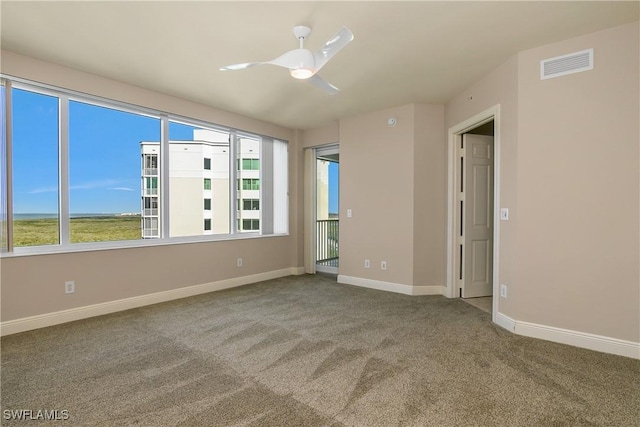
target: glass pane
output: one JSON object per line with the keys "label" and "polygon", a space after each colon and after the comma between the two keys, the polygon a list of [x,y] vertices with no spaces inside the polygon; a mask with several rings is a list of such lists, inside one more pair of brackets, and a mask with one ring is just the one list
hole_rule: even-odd
{"label": "glass pane", "polygon": [[170,193],[170,236],[190,236],[206,234],[226,234],[230,232],[230,208],[229,169],[230,153],[229,132],[207,129],[185,123],[171,121],[169,125],[170,153],[169,165]]}
{"label": "glass pane", "polygon": [[237,151],[239,159],[242,159],[242,170],[237,171],[238,177],[242,185],[239,187],[238,196],[242,201],[242,210],[238,210],[239,222],[238,232],[251,231],[255,231],[259,229],[254,221],[260,218],[260,212],[259,208],[260,198],[260,174],[259,170],[260,156],[260,139],[243,136],[238,138]]}
{"label": "glass pane", "polygon": [[273,217],[273,233],[284,233],[288,232],[289,209],[288,198],[288,149],[287,142],[274,140],[273,145],[273,206],[274,210]]}
{"label": "glass pane", "polygon": [[[74,243],[141,239],[143,237],[159,237],[158,229],[159,217],[158,170],[160,131],[160,119],[75,101],[69,101],[69,173],[70,195],[70,241]],[[141,215],[153,220],[155,232],[143,236]]]}
{"label": "glass pane", "polygon": [[[7,190],[5,177],[6,177],[5,173],[0,172],[0,252],[5,252],[8,250],[7,231]],[[6,89],[4,80],[0,79],[0,171],[6,171],[6,115]]]}
{"label": "glass pane", "polygon": [[59,136],[59,98],[20,89],[12,89],[12,106],[13,146],[12,158],[13,164],[13,187],[14,247],[58,244],[60,240],[59,235],[59,195],[58,162]]}

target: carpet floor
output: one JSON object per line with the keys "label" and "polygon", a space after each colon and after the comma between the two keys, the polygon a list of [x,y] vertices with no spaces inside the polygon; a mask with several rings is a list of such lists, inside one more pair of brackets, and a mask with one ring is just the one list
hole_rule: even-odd
{"label": "carpet floor", "polygon": [[640,361],[514,335],[491,323],[490,315],[464,302],[437,296],[408,296],[338,284],[327,277],[305,275],[288,277],[3,337],[1,341],[1,390],[2,426],[33,424],[9,418],[12,410],[67,410],[68,420],[54,425],[94,426],[625,426],[640,426]]}

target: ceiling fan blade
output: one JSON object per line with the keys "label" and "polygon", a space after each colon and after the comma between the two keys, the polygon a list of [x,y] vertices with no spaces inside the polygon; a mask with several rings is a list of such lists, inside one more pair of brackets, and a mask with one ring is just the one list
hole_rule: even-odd
{"label": "ceiling fan blade", "polygon": [[333,56],[354,39],[353,33],[344,25],[331,39],[326,42],[324,46],[314,53],[315,65],[316,71],[320,70]]}
{"label": "ceiling fan blade", "polygon": [[252,62],[248,63],[244,63],[236,64],[225,66],[220,68],[221,71],[227,71],[240,70],[252,67],[259,65],[266,64],[263,62]]}
{"label": "ceiling fan blade", "polygon": [[306,49],[299,48],[289,51],[276,58],[266,63],[270,64],[275,65],[290,69],[305,68],[313,68],[313,62],[314,58],[312,53]]}
{"label": "ceiling fan blade", "polygon": [[316,74],[305,80],[332,95],[338,93],[339,89],[333,85],[327,82]]}

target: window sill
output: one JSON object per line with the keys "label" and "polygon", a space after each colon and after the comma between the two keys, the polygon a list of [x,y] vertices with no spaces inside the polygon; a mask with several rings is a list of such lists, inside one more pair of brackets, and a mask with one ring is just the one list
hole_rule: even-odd
{"label": "window sill", "polygon": [[290,235],[286,233],[263,235],[259,235],[255,233],[245,233],[247,234],[225,235],[216,235],[198,236],[178,237],[163,239],[148,239],[129,241],[97,242],[61,245],[39,246],[14,248],[14,252],[8,252],[0,253],[0,258],[10,258],[17,257],[73,253],[140,248],[174,245],[220,242],[239,240],[280,237],[285,237]]}

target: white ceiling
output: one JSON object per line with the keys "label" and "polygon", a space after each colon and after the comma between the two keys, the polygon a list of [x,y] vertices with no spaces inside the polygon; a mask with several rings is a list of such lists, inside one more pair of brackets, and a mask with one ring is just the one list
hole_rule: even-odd
{"label": "white ceiling", "polygon": [[[309,129],[343,117],[409,103],[444,103],[518,51],[637,20],[640,3],[636,1],[618,2],[498,2],[472,1],[302,2],[186,1],[24,2],[2,0],[0,4],[2,48],[262,120],[292,128]],[[263,66],[240,71],[218,71],[221,66],[242,62],[269,60],[297,46],[291,27],[301,24],[314,29],[304,46],[312,50],[319,48],[343,25],[349,26],[356,38],[325,66],[318,74],[342,90],[338,95],[329,95],[306,82],[294,80],[284,68]]]}

